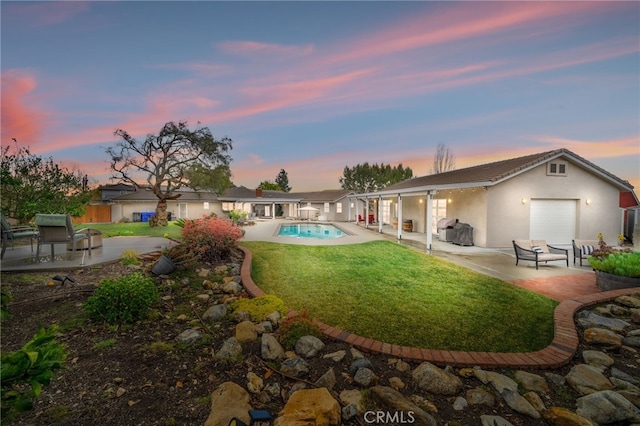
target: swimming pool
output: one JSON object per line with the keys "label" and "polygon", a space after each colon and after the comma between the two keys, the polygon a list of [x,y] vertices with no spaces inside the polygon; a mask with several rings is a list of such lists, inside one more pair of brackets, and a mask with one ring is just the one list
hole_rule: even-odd
{"label": "swimming pool", "polygon": [[301,238],[330,239],[340,238],[348,234],[332,224],[315,224],[307,223],[305,224],[286,224],[281,225],[277,233],[278,236]]}

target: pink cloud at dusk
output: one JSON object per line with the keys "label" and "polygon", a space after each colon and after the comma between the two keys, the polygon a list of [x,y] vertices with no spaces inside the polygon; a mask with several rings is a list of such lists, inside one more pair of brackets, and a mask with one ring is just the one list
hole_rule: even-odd
{"label": "pink cloud at dusk", "polygon": [[23,143],[40,139],[46,127],[46,120],[48,116],[44,108],[37,106],[35,91],[38,85],[36,78],[31,74],[15,70],[2,71],[0,78],[2,83],[1,114],[2,127],[1,136],[3,143],[7,142],[10,138],[14,138]]}
{"label": "pink cloud at dusk", "polygon": [[510,29],[522,31],[526,24],[533,24],[566,15],[601,10],[603,6],[596,3],[584,4],[579,12],[573,3],[550,2],[546,3],[537,2],[535,3],[485,3],[481,9],[476,8],[472,11],[461,3],[450,9],[436,13],[428,12],[415,17],[411,21],[404,20],[389,28],[384,28],[380,31],[372,33],[355,42],[348,43],[345,50],[329,58],[329,62],[340,62],[348,60],[359,60],[403,52],[464,39],[470,39],[493,34]]}

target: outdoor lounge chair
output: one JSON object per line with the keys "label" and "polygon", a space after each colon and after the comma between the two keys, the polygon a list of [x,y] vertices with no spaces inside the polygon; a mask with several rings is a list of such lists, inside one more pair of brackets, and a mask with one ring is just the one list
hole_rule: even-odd
{"label": "outdoor lounge chair", "polygon": [[33,243],[34,239],[37,240],[39,234],[37,230],[29,226],[20,226],[14,227],[9,224],[4,215],[0,214],[2,241],[2,248],[0,256],[0,260],[3,258],[9,242],[10,240],[13,248],[14,240],[30,238],[31,242],[31,249],[33,252]]}
{"label": "outdoor lounge chair", "polygon": [[520,260],[534,261],[537,269],[540,262],[543,262],[565,260],[568,268],[568,250],[547,245],[545,240],[512,240],[516,256],[516,266]]}
{"label": "outdoor lounge chair", "polygon": [[599,247],[599,240],[572,240],[573,249],[574,265],[576,262],[576,258],[580,258],[580,266],[583,266],[583,259],[585,260],[592,255],[590,254]]}
{"label": "outdoor lounge chair", "polygon": [[87,247],[90,256],[91,254],[92,242],[90,229],[86,229],[74,230],[70,215],[58,214],[37,214],[35,220],[36,225],[38,226],[39,236],[36,254],[36,258],[39,258],[41,245],[46,244],[50,244],[52,261],[55,260],[54,244],[71,244],[73,253],[75,253],[79,243],[87,239]]}

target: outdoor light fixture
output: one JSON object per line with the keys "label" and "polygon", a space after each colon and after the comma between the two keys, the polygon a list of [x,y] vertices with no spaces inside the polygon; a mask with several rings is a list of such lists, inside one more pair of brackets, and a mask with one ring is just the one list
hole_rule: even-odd
{"label": "outdoor light fixture", "polygon": [[523,205],[526,204],[527,201],[526,198],[523,197],[521,200],[521,202]]}
{"label": "outdoor light fixture", "polygon": [[589,198],[587,198],[585,202],[587,206],[591,204],[591,199]]}
{"label": "outdoor light fixture", "polygon": [[452,199],[450,197],[447,201],[448,204],[452,203]]}
{"label": "outdoor light fixture", "polygon": [[419,200],[420,205],[421,204],[423,203],[423,199],[421,197]]}

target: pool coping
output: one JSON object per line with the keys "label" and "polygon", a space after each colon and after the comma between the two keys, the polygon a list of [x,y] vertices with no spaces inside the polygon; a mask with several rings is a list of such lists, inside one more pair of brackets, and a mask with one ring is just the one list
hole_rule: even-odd
{"label": "pool coping", "polygon": [[[323,335],[329,338],[343,342],[365,352],[386,355],[419,362],[426,361],[441,366],[449,365],[455,367],[510,368],[554,369],[564,366],[571,362],[577,351],[579,343],[579,338],[574,319],[575,313],[580,310],[593,305],[610,301],[622,295],[629,295],[638,291],[636,287],[581,296],[577,298],[561,302],[554,311],[554,338],[548,346],[536,352],[516,353],[448,351],[413,347],[391,344],[363,337],[316,321]],[[246,248],[239,246],[245,255],[240,272],[243,285],[250,297],[257,297],[266,293],[254,283],[251,277],[252,263],[252,252]]]}

